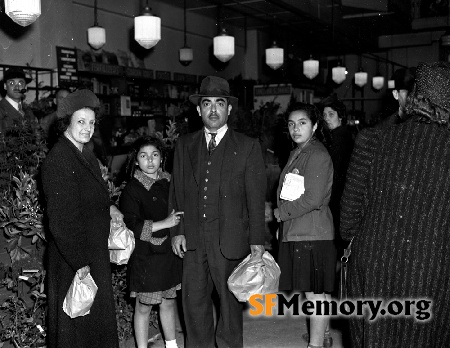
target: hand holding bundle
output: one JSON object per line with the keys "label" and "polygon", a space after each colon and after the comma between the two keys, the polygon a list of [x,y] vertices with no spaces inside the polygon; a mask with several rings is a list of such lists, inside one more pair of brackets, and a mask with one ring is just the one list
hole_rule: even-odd
{"label": "hand holding bundle", "polygon": [[135,247],[135,238],[133,232],[127,228],[123,223],[116,223],[111,220],[110,227],[110,234],[108,240],[108,247],[110,255],[110,262],[120,265],[127,264],[128,261]]}
{"label": "hand holding bundle", "polygon": [[261,259],[255,260],[251,260],[251,255],[249,255],[236,267],[230,276],[227,283],[230,290],[240,302],[244,302],[248,300],[252,294],[266,294],[278,292],[279,279],[281,271],[279,267],[269,252],[265,251]]}
{"label": "hand holding bundle", "polygon": [[90,309],[94,301],[98,288],[95,282],[90,273],[88,273],[82,280],[79,276],[77,272],[70,286],[63,303],[63,309],[66,314],[73,318],[86,315],[90,313]]}

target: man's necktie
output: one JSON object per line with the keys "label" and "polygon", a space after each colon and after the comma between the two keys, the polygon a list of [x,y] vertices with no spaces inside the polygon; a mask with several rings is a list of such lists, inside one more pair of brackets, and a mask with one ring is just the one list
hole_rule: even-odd
{"label": "man's necktie", "polygon": [[24,113],[23,107],[21,102],[19,102],[18,105],[18,109],[19,113],[23,116],[25,115],[25,111]]}
{"label": "man's necktie", "polygon": [[209,142],[208,147],[209,155],[211,155],[214,150],[215,149],[217,145],[216,144],[215,138],[217,134],[218,133],[209,133],[211,137],[210,141]]}

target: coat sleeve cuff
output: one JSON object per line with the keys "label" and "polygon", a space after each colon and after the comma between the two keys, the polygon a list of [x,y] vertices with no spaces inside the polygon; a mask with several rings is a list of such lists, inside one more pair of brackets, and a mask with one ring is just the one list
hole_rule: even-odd
{"label": "coat sleeve cuff", "polygon": [[140,238],[140,240],[156,245],[161,245],[167,238],[167,236],[166,236],[162,238],[158,238],[152,237],[153,231],[152,232],[153,226],[153,221],[151,220],[145,220]]}

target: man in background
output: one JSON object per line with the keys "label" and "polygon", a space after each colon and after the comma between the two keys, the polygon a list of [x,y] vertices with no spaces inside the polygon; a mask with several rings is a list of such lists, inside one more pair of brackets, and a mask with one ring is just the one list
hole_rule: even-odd
{"label": "man in background", "polygon": [[415,66],[410,68],[402,68],[395,71],[393,77],[395,84],[394,88],[392,91],[393,98],[398,101],[398,110],[389,116],[381,120],[376,126],[379,127],[387,127],[391,125],[400,123],[404,121],[406,116],[405,110],[405,106],[407,97],[412,90],[414,85],[415,79]]}
{"label": "man in background", "polygon": [[33,80],[27,77],[22,69],[17,67],[12,67],[5,71],[3,80],[4,84],[4,90],[6,91],[6,95],[0,102],[0,137],[2,138],[16,127],[22,127],[23,121],[27,121],[32,130],[36,130],[37,126],[37,120],[32,111],[23,105],[23,99],[25,98],[25,94],[27,90],[26,85]]}

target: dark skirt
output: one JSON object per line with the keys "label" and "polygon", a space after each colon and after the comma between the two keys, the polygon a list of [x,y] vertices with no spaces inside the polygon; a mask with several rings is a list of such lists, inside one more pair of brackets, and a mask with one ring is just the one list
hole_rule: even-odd
{"label": "dark skirt", "polygon": [[336,265],[336,258],[337,254],[335,245],[333,240],[320,240],[318,241],[284,242],[280,243],[278,261],[281,271],[279,286],[279,291],[296,291],[320,293],[329,293],[333,292],[335,287]]}

